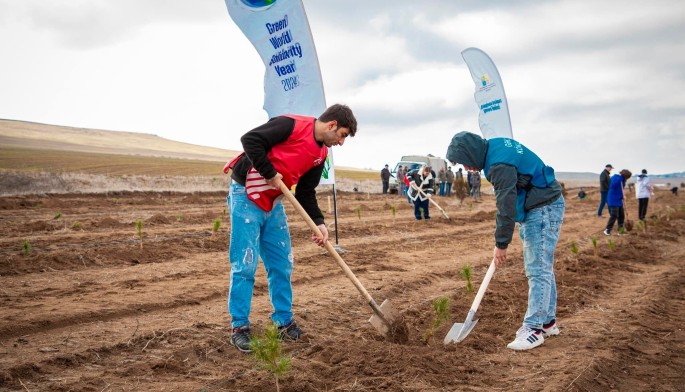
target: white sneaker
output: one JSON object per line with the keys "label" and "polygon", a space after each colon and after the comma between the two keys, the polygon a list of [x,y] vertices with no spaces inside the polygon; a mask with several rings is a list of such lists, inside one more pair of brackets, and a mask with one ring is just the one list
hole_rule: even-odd
{"label": "white sneaker", "polygon": [[542,332],[537,332],[533,330],[526,326],[523,326],[517,331],[515,340],[508,344],[507,348],[518,351],[522,350],[526,350],[534,348],[544,343],[544,337]]}
{"label": "white sneaker", "polygon": [[609,236],[611,235],[610,231],[607,229],[606,229],[603,231],[604,235]]}
{"label": "white sneaker", "polygon": [[545,338],[549,338],[551,336],[555,336],[560,334],[560,331],[555,321],[552,325],[546,328],[543,325],[543,335]]}

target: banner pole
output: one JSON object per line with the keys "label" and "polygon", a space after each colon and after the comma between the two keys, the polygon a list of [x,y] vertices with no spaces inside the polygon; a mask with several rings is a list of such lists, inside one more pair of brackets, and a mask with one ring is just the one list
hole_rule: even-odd
{"label": "banner pole", "polygon": [[337,204],[337,200],[335,183],[333,183],[333,191],[334,211],[335,233],[335,249],[339,254],[343,254],[347,252],[339,246],[338,241],[338,225]]}

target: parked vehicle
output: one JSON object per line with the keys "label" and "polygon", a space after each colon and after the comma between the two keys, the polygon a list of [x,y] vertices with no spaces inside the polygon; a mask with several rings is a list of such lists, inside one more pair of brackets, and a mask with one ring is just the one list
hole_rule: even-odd
{"label": "parked vehicle", "polygon": [[431,166],[433,171],[437,174],[441,168],[447,170],[448,164],[444,158],[436,157],[430,154],[428,155],[408,155],[402,156],[400,160],[391,171],[391,176],[389,190],[390,193],[395,194],[399,192],[399,183],[396,177],[396,173],[399,167],[407,166],[409,171],[419,168],[425,165]]}

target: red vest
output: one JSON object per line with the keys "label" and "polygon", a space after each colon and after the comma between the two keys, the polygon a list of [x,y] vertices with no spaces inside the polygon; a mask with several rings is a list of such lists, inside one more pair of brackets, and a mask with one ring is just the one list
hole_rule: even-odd
{"label": "red vest", "polygon": [[[328,150],[324,144],[321,148],[314,138],[314,126],[316,118],[312,117],[288,114],[283,116],[295,119],[293,132],[287,140],[272,147],[267,156],[277,172],[283,176],[282,180],[289,189],[296,184],[301,176],[314,167],[319,165],[327,158]],[[245,186],[248,198],[254,202],[262,209],[267,212],[272,210],[282,192],[268,184],[254,167],[250,167],[247,174]],[[223,171],[227,172],[236,163],[240,156],[227,164]]]}

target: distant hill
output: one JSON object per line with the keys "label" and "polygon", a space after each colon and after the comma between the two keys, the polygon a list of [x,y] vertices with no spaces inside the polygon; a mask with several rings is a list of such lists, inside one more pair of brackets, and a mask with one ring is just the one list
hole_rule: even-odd
{"label": "distant hill", "polygon": [[110,154],[190,159],[223,162],[238,154],[238,151],[202,146],[174,141],[151,134],[113,131],[71,127],[12,120],[0,120],[0,145],[7,147],[16,147],[36,149],[42,149]]}

